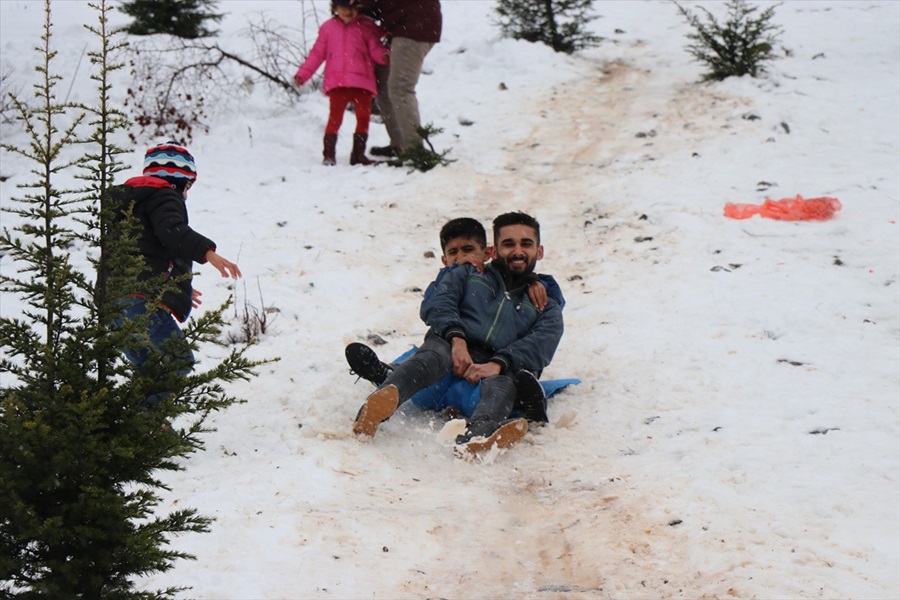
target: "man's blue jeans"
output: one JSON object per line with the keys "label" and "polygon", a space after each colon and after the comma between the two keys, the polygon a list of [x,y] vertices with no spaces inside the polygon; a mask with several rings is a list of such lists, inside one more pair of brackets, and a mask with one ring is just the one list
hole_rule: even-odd
{"label": "man's blue jeans", "polygon": [[[184,339],[184,335],[173,316],[161,307],[149,313],[146,301],[139,298],[134,298],[123,301],[123,310],[120,318],[115,320],[114,325],[119,328],[126,319],[133,320],[147,313],[147,333],[152,347],[129,348],[123,349],[126,357],[139,371],[150,357],[152,352],[160,352],[164,342],[174,336],[180,340]],[[184,346],[185,354],[172,359],[184,365],[178,372],[182,376],[186,375],[191,371],[194,360],[193,352],[188,347]],[[155,409],[161,401],[168,397],[168,392],[160,391],[149,396],[146,401],[146,408]]]}

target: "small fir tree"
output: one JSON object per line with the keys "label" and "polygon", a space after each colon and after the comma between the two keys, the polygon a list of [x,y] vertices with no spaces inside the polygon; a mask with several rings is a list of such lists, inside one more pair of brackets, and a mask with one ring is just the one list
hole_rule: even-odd
{"label": "small fir tree", "polygon": [[401,165],[408,166],[421,171],[426,172],[437,166],[446,166],[455,161],[446,157],[450,150],[445,150],[439,153],[434,149],[429,137],[443,132],[443,128],[436,128],[430,123],[424,126],[420,126],[415,129],[424,143],[414,145],[400,152],[398,160]]}
{"label": "small fir tree", "polygon": [[135,19],[126,29],[130,33],[137,35],[148,35],[160,33],[169,34],[183,38],[191,39],[214,36],[217,32],[206,27],[208,21],[218,22],[224,16],[213,11],[215,0],[124,0],[121,4],[121,10]]}
{"label": "small fir tree", "polygon": [[[125,152],[111,141],[125,124],[121,114],[109,101],[109,74],[122,66],[111,62],[109,54],[118,48],[108,27],[106,0],[98,3],[99,27],[89,28],[100,40],[100,49],[90,54],[99,95],[93,107],[58,104],[53,90],[60,79],[52,70],[50,3],[46,0],[44,26],[33,109],[13,100],[30,141],[24,149],[6,144],[2,148],[32,161],[34,181],[21,185],[27,192],[3,209],[16,216],[17,224],[0,232],[0,250],[19,272],[0,276],[0,289],[6,298],[17,297],[24,307],[20,318],[0,317],[0,367],[4,374],[0,395],[0,581],[0,592],[6,595],[104,599],[173,597],[178,587],[149,593],[134,590],[135,577],[170,569],[175,559],[192,557],[167,547],[172,534],[207,531],[211,521],[189,508],[158,516],[159,489],[166,489],[157,473],[183,468],[183,459],[202,446],[200,438],[207,415],[238,401],[225,395],[222,382],[248,378],[257,364],[243,357],[246,348],[236,349],[209,371],[185,376],[160,352],[139,372],[121,356],[123,348],[147,346],[146,319],[127,320],[116,326],[120,299],[133,290],[157,298],[164,290],[134,287],[142,262],[135,255],[135,227],[127,217],[129,207],[114,206],[108,187],[124,166],[116,157]],[[188,324],[185,343],[194,348],[220,341],[225,305]],[[142,402],[161,382],[171,393],[157,411],[141,410]],[[57,182],[75,168],[86,185],[82,190],[59,189]],[[83,250],[96,272],[93,277],[81,271],[71,258]],[[190,423],[182,430],[166,429],[166,423],[179,418]],[[69,161],[78,143],[91,149],[86,154]],[[85,124],[92,129],[83,140],[75,134]]]}
{"label": "small fir tree", "polygon": [[732,76],[749,75],[753,77],[764,71],[764,63],[777,57],[774,51],[781,28],[772,22],[776,5],[770,6],[757,15],[758,7],[750,5],[744,0],[729,0],[727,4],[727,17],[721,25],[712,13],[703,6],[698,8],[706,17],[705,22],[696,14],[676,3],[678,10],[695,31],[686,37],[693,42],[686,47],[695,60],[706,64],[709,69],[702,77],[702,81],[720,81]]}
{"label": "small fir tree", "polygon": [[578,50],[595,46],[600,43],[601,38],[586,31],[586,25],[597,17],[588,15],[594,0],[498,0],[496,11],[500,17],[498,24],[504,37],[544,43],[556,51],[570,54]]}

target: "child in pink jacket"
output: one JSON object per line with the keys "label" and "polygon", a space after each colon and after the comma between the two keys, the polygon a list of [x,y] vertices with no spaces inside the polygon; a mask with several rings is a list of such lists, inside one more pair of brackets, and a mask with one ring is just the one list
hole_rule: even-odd
{"label": "child in pink jacket", "polygon": [[386,65],[389,61],[389,51],[380,42],[383,33],[369,17],[359,15],[357,0],[332,0],[332,9],[335,15],[321,26],[317,39],[305,62],[294,75],[294,81],[298,87],[311,78],[321,64],[325,62],[323,90],[329,99],[330,111],[323,141],[323,165],[334,165],[337,136],[347,104],[352,102],[357,119],[350,164],[374,164],[365,156],[372,100],[377,93],[374,64]]}

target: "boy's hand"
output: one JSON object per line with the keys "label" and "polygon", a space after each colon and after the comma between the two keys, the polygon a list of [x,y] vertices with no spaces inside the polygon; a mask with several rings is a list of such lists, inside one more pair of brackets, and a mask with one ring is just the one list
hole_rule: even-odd
{"label": "boy's hand", "polygon": [[193,288],[192,293],[192,304],[193,308],[198,308],[203,302],[199,299],[203,294],[199,291]]}
{"label": "boy's hand", "polygon": [[540,311],[542,311],[546,308],[547,298],[546,288],[539,280],[530,284],[527,289],[529,298],[534,306]]}
{"label": "boy's hand", "polygon": [[479,381],[494,376],[499,375],[501,371],[501,365],[495,362],[486,362],[488,363],[476,364],[471,364],[465,372],[463,378],[470,383],[474,385],[477,385]]}
{"label": "boy's hand", "polygon": [[234,279],[241,277],[242,273],[236,264],[219,255],[212,248],[206,252],[205,260],[219,271],[223,278],[228,278],[229,276]]}

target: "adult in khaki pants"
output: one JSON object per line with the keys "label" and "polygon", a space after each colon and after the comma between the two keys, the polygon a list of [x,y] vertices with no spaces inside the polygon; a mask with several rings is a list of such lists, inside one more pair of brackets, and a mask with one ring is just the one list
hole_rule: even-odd
{"label": "adult in khaki pants", "polygon": [[378,105],[390,139],[390,146],[370,148],[371,155],[391,157],[422,142],[416,130],[421,124],[416,89],[426,55],[440,39],[442,27],[440,0],[363,0],[362,5],[365,11],[379,22],[386,35],[391,51],[391,64],[387,66],[377,66]]}

